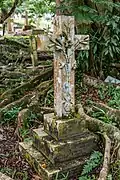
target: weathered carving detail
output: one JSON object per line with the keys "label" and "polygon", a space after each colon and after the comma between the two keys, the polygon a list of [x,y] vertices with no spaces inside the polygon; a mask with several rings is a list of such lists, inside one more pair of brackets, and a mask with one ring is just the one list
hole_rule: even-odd
{"label": "weathered carving detail", "polygon": [[75,50],[89,50],[89,35],[75,35]]}

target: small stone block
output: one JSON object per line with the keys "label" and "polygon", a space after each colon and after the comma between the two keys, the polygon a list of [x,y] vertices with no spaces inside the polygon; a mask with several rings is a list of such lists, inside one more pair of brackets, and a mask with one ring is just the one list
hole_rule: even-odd
{"label": "small stone block", "polygon": [[86,158],[83,158],[71,161],[68,161],[64,163],[60,164],[57,167],[52,164],[38,151],[32,147],[32,142],[28,142],[24,143],[20,143],[19,146],[21,152],[27,161],[34,169],[40,176],[42,179],[43,180],[55,180],[58,174],[58,178],[61,178],[62,173],[65,174],[69,173],[68,174],[68,178],[75,176],[81,173],[83,166],[86,160]]}
{"label": "small stone block", "polygon": [[81,157],[89,155],[93,150],[97,149],[97,145],[96,140],[97,142],[97,137],[91,133],[89,131],[82,134],[81,135],[81,136],[74,137],[74,139],[63,141],[64,140],[58,141],[57,141],[43,131],[43,128],[33,129],[33,146],[39,151],[54,164],[58,165],[57,164],[59,163],[77,158],[77,157]]}
{"label": "small stone block", "polygon": [[57,140],[67,139],[71,139],[71,137],[76,136],[82,133],[88,131],[85,128],[85,122],[82,118],[80,119],[75,118],[71,119],[67,119],[57,120],[55,116],[54,117],[54,113],[49,113],[51,114],[45,114],[44,117],[44,128],[45,132],[46,132],[51,136]]}

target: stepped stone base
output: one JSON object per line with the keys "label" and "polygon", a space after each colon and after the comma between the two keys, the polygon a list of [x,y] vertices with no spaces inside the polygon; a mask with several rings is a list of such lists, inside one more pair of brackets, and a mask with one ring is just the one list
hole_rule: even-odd
{"label": "stepped stone base", "polygon": [[71,119],[63,119],[61,120],[56,118],[53,113],[49,113],[51,114],[45,114],[44,119],[44,127],[42,127],[38,129],[34,129],[32,135],[33,139],[32,142],[26,143],[28,142],[22,143],[20,143],[20,149],[25,158],[28,162],[34,169],[43,179],[44,180],[53,180],[58,179],[59,176],[60,180],[62,178],[62,174],[66,174],[69,173],[69,178],[74,177],[79,174],[80,174],[84,164],[87,158],[92,152],[92,151],[97,149],[97,145],[98,137],[93,134],[85,128],[85,124],[84,120],[79,118],[79,119],[75,118]]}
{"label": "stepped stone base", "polygon": [[59,163],[77,158],[77,157],[81,157],[89,155],[93,150],[97,148],[96,145],[97,137],[88,131],[83,133],[79,134],[80,135],[75,137],[68,140],[62,140],[57,141],[50,136],[46,133],[44,132],[43,128],[38,128],[40,129],[34,129],[33,132],[33,145],[36,149],[44,154],[46,158],[52,162],[52,163],[57,165]]}
{"label": "stepped stone base", "polygon": [[79,158],[76,159],[71,161],[67,161],[63,163],[59,164],[56,166],[55,166],[48,161],[40,152],[33,148],[32,143],[33,142],[26,142],[24,143],[20,143],[20,149],[25,158],[28,162],[40,176],[41,178],[42,176],[42,180],[55,180],[56,177],[60,178],[62,177],[62,173],[65,174],[69,173],[68,174],[69,179],[70,178],[76,175],[81,173],[83,166],[86,160],[87,159],[83,157],[79,159]]}

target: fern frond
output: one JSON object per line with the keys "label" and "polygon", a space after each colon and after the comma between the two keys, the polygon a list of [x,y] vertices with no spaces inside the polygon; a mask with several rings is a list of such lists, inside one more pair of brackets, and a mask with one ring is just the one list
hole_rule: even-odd
{"label": "fern frond", "polygon": [[91,154],[90,158],[86,163],[83,168],[82,175],[81,173],[82,177],[84,175],[90,174],[89,173],[101,163],[101,159],[103,155],[102,154],[102,153],[98,151],[94,151],[92,155]]}

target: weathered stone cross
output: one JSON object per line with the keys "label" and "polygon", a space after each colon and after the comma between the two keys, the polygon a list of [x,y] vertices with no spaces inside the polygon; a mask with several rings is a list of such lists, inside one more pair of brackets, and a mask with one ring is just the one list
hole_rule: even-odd
{"label": "weathered stone cross", "polygon": [[54,45],[54,104],[55,112],[57,117],[69,116],[72,110],[73,111],[74,110],[75,100],[75,70],[76,66],[75,55],[75,50],[88,50],[89,48],[89,36],[87,35],[75,35],[74,18],[73,16],[66,16],[62,15],[58,16],[56,15],[54,19],[54,29],[52,41]]}

